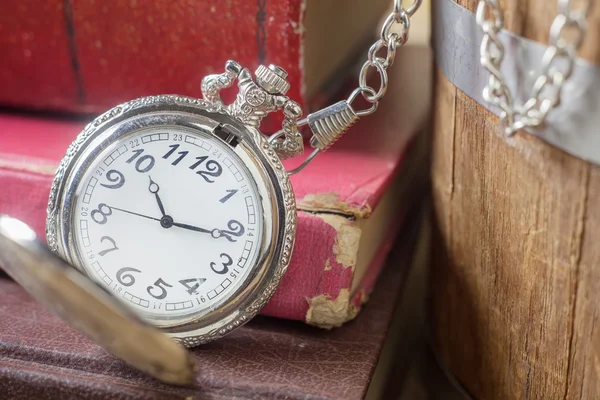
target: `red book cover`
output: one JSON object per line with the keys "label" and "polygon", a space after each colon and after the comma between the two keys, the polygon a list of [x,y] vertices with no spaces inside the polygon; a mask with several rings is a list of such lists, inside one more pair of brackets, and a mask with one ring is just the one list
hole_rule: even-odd
{"label": "red book cover", "polygon": [[[370,127],[363,123],[336,146],[321,155],[301,173],[292,176],[292,183],[296,192],[299,212],[296,244],[291,264],[276,294],[263,310],[263,314],[302,321],[326,327],[338,325],[355,316],[373,285],[394,238],[393,232],[397,229],[408,204],[401,203],[396,173],[405,163],[408,136],[397,135],[394,143],[383,141],[369,141],[378,145],[366,146],[361,139],[379,132],[364,132]],[[0,213],[18,218],[31,225],[41,237],[45,237],[45,225],[47,201],[54,171],[68,146],[85,124],[78,122],[0,114]],[[363,250],[367,253],[359,261],[359,248],[366,239],[374,242]],[[373,232],[377,237],[361,238],[363,231]],[[380,202],[385,209],[377,213]],[[288,166],[298,161],[287,161]],[[384,224],[381,219],[390,219]]]}
{"label": "red book cover", "polygon": [[[427,174],[424,154],[427,144],[422,140],[410,142],[428,111],[428,90],[419,79],[410,78],[423,72],[423,65],[429,65],[426,50],[406,48],[406,62],[396,63],[392,69],[388,94],[375,115],[363,118],[349,132],[327,151],[318,156],[308,167],[291,179],[297,198],[298,216],[297,239],[290,266],[276,294],[263,310],[263,314],[304,321],[310,324],[326,327],[339,325],[355,316],[361,304],[368,298],[383,262],[393,242],[394,235],[411,203],[418,200]],[[44,237],[47,201],[54,171],[68,146],[86,123],[81,122],[0,113],[0,212],[21,219],[32,226],[40,236]],[[291,159],[284,163],[289,169],[297,166],[302,160]],[[403,101],[410,94],[410,107]]]}
{"label": "red book cover", "polygon": [[[385,257],[393,241],[395,232],[408,205],[401,198],[402,186],[408,184],[395,179],[399,170],[406,165],[406,152],[409,134],[399,135],[395,129],[384,130],[387,118],[383,117],[375,127],[368,123],[360,124],[334,147],[321,155],[301,173],[291,177],[298,201],[298,224],[296,245],[290,267],[275,295],[262,312],[267,315],[300,320],[316,325],[327,327],[338,325],[354,317],[370,292]],[[18,218],[31,225],[40,236],[44,237],[47,201],[54,171],[68,146],[85,124],[78,122],[0,114],[0,212]],[[288,166],[299,161],[292,160],[287,162]],[[365,144],[364,137],[372,139]],[[368,233],[371,237],[360,237]]]}
{"label": "red book cover", "polygon": [[[258,65],[270,63],[279,65],[286,69],[291,88],[287,95],[304,106],[316,99],[323,86],[331,82],[361,48],[388,5],[388,0],[345,0],[343,8],[317,0],[194,0],[184,1],[162,0],[118,0],[112,1],[74,0],[21,0],[17,2],[0,2],[0,83],[0,104],[18,108],[30,108],[83,113],[98,113],[130,99],[148,95],[174,93],[196,97],[200,96],[200,83],[203,76],[221,71],[226,61],[231,58],[254,71]],[[275,126],[267,119],[264,128],[274,132]],[[332,18],[339,25],[333,33],[329,28]]]}
{"label": "red book cover", "polygon": [[[265,0],[207,1],[138,1],[122,0],[106,2],[49,0],[22,0],[17,3],[3,2],[0,6],[0,46],[4,60],[0,69],[0,79],[3,85],[0,103],[72,111],[97,112],[131,98],[158,93],[198,94],[201,78],[222,68],[227,59],[232,58],[245,65],[255,67],[267,61],[287,66],[298,66],[301,36],[293,31],[302,18],[301,0],[269,1]],[[291,97],[300,98],[301,70],[293,67],[289,72],[292,85]]]}

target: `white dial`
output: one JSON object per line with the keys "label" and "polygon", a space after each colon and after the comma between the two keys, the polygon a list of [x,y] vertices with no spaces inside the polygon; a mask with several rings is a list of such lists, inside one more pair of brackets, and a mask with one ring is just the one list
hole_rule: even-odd
{"label": "white dial", "polygon": [[78,189],[75,207],[75,242],[85,269],[90,276],[135,310],[152,319],[166,319],[190,315],[197,316],[213,309],[233,295],[248,278],[252,266],[257,262],[263,229],[263,216],[256,183],[242,161],[228,145],[213,135],[173,125],[148,127],[122,137],[99,153],[85,172]]}

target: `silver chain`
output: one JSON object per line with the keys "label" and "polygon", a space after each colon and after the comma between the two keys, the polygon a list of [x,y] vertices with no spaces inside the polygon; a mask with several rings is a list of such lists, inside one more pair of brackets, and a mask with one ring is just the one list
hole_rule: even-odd
{"label": "silver chain", "polygon": [[[414,0],[410,7],[403,9],[403,0],[395,0],[393,9],[384,22],[381,31],[380,37],[370,48],[367,54],[368,58],[361,68],[359,75],[359,87],[355,90],[362,94],[365,100],[376,106],[372,107],[367,115],[374,112],[379,101],[387,93],[388,83],[387,69],[393,65],[395,59],[397,48],[403,46],[408,40],[410,28],[410,18],[419,8],[423,0]],[[380,83],[379,90],[375,91],[375,89],[368,85],[367,80],[371,69],[375,69],[378,73],[380,78]],[[400,26],[400,33],[392,32],[394,25]],[[385,57],[377,54],[382,50],[385,50]],[[353,97],[350,95],[349,100]]]}
{"label": "silver chain", "polygon": [[[315,149],[309,157],[297,168],[288,172],[293,175],[306,167],[319,152],[327,149],[349,129],[360,117],[372,114],[376,111],[380,100],[385,96],[388,88],[388,78],[387,69],[393,65],[397,49],[402,46],[408,41],[410,28],[410,19],[422,4],[423,0],[413,0],[410,6],[405,8],[402,0],[394,0],[394,8],[383,24],[380,37],[368,50],[368,57],[361,69],[359,75],[359,85],[350,95],[347,99],[318,111],[297,122],[297,126],[309,125],[312,132],[311,144]],[[357,111],[351,106],[359,94],[372,106],[363,110]],[[377,90],[368,83],[368,79],[373,69],[378,73],[380,80]],[[399,33],[391,31],[395,24],[401,28]],[[273,135],[270,140],[274,142],[279,139],[281,135]]]}
{"label": "silver chain", "polygon": [[[584,39],[586,31],[586,20],[590,7],[590,0],[573,1],[569,0],[558,0],[558,14],[551,25],[549,37],[549,46],[542,59],[541,73],[535,81],[529,98],[522,107],[515,106],[513,98],[500,71],[505,52],[498,35],[504,27],[504,19],[498,0],[480,0],[477,7],[476,20],[484,34],[480,49],[481,64],[490,74],[489,81],[483,92],[484,99],[502,110],[500,117],[506,135],[510,136],[519,130],[525,128],[535,129],[544,124],[550,111],[560,104],[561,89],[572,73],[578,50]],[[579,3],[576,8],[572,3]]]}

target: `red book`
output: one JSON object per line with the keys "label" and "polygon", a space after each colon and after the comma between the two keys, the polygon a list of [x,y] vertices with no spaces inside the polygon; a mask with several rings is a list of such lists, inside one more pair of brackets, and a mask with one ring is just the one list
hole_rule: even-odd
{"label": "red book", "polygon": [[[321,155],[301,173],[291,177],[297,195],[298,215],[297,239],[291,264],[276,294],[263,310],[263,314],[291,319],[302,320],[312,324],[327,327],[338,325],[354,317],[369,294],[380,269],[394,239],[396,231],[409,204],[402,193],[409,186],[414,189],[415,157],[406,158],[407,136],[397,135],[394,143],[379,141],[380,145],[364,146],[363,138],[378,132],[365,132],[366,124],[362,124],[337,145]],[[0,214],[8,214],[30,224],[40,236],[44,238],[47,201],[54,172],[67,147],[85,124],[78,122],[46,119],[0,114]],[[400,167],[405,169],[397,174]]]}
{"label": "red book", "polygon": [[[427,50],[406,48],[406,61],[396,63],[393,68],[388,94],[375,115],[363,118],[329,150],[321,154],[302,172],[291,177],[297,198],[298,216],[297,239],[290,266],[276,294],[263,310],[263,314],[304,321],[310,324],[326,327],[339,325],[355,316],[363,302],[367,300],[404,215],[423,189],[427,174],[424,156],[426,145],[423,140],[411,141],[428,110],[427,91],[421,81],[409,78],[423,71],[423,65],[428,65]],[[32,226],[40,236],[44,237],[47,201],[54,171],[68,146],[86,123],[80,122],[0,114],[0,212],[21,219]],[[301,160],[289,160],[284,163],[289,168],[296,166]],[[410,108],[402,101],[410,92]]]}
{"label": "red book", "polygon": [[192,0],[183,2],[164,0],[67,1],[61,0],[21,0],[17,3],[0,1],[0,83],[0,104],[23,108],[51,109],[72,112],[98,113],[129,99],[160,93],[173,93],[199,97],[201,77],[222,70],[226,60],[231,58],[252,69],[264,63],[278,64],[287,70],[291,87],[289,96],[305,106],[334,79],[353,56],[363,49],[363,42],[374,30],[388,4],[389,0],[345,0],[342,8],[340,2],[324,2],[320,0]]}
{"label": "red book", "polygon": [[[408,158],[406,152],[409,135],[394,135],[386,141],[382,136],[386,131],[362,124],[334,147],[321,155],[304,171],[292,177],[292,183],[296,192],[299,212],[296,244],[291,264],[276,294],[263,310],[263,314],[302,321],[325,327],[337,326],[354,317],[368,296],[392,243],[403,216],[409,206],[406,193],[408,187],[414,194],[416,174],[415,162],[422,158],[415,153]],[[54,171],[66,148],[84,125],[79,122],[64,121],[0,114],[0,213],[12,215],[31,225],[40,236],[44,237],[47,201]],[[365,144],[364,137],[372,139]]]}

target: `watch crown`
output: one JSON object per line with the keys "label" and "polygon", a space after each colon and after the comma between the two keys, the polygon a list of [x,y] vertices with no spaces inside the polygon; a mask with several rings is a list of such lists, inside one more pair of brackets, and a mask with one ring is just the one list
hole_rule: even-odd
{"label": "watch crown", "polygon": [[290,87],[290,83],[286,79],[288,75],[284,69],[275,65],[270,65],[267,67],[261,64],[255,72],[257,81],[260,86],[268,92],[272,94],[286,94]]}

